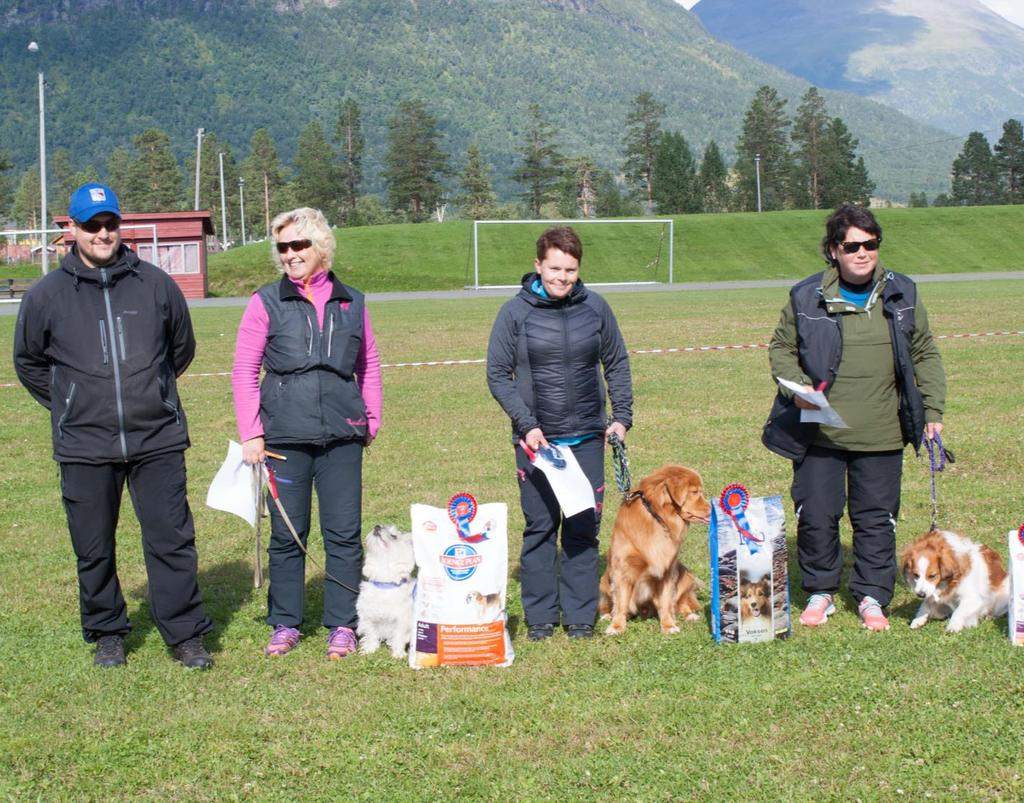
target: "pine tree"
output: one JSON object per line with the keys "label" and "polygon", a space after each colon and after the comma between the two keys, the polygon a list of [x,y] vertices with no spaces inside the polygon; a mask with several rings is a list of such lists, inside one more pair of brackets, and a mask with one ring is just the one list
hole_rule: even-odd
{"label": "pine tree", "polygon": [[342,205],[341,213],[347,225],[352,225],[363,176],[362,163],[365,141],[362,131],[360,109],[355,99],[345,98],[339,106],[338,116],[335,129],[335,140],[339,145],[341,156],[340,176],[343,184]]}
{"label": "pine tree", "polygon": [[131,165],[129,173],[129,183],[132,193],[138,192],[138,198],[133,210],[141,212],[156,211],[173,211],[182,209],[184,205],[183,179],[181,170],[172,152],[168,134],[160,129],[151,128],[144,131],[133,139],[133,144],[138,155]]}
{"label": "pine tree", "polygon": [[568,160],[565,166],[557,200],[558,214],[567,218],[590,218],[594,216],[596,208],[595,190],[596,164],[591,156],[578,156]]}
{"label": "pine tree", "polygon": [[525,201],[532,216],[539,219],[542,213],[542,206],[556,197],[564,163],[564,159],[555,140],[556,132],[546,120],[539,105],[531,104],[528,111],[528,126],[523,143],[518,150],[522,158],[522,163],[512,174],[511,179],[526,188],[519,196]]}
{"label": "pine tree", "polygon": [[597,170],[594,177],[595,213],[597,217],[605,218],[610,217],[631,217],[639,215],[642,211],[639,204],[630,193],[624,191],[609,170]]}
{"label": "pine tree", "polygon": [[661,123],[667,107],[655,100],[651,93],[643,92],[635,97],[625,119],[625,132],[623,140],[623,150],[625,158],[623,170],[627,183],[651,206],[654,201],[653,163],[661,137]]}
{"label": "pine tree", "polygon": [[40,179],[37,165],[21,173],[12,201],[12,216],[19,226],[29,229],[36,229],[41,228],[40,219]]}
{"label": "pine tree", "polygon": [[824,99],[815,87],[810,87],[801,99],[793,125],[791,137],[796,146],[794,157],[794,179],[792,183],[793,204],[798,208],[821,208],[822,203],[824,174],[827,157],[827,132],[830,121],[827,112]]}
{"label": "pine tree", "polygon": [[1011,204],[1024,204],[1024,132],[1021,121],[1011,118],[1003,124],[1003,134],[993,150],[996,168],[1005,202]]}
{"label": "pine tree", "polygon": [[653,186],[654,188],[653,199],[658,214],[666,214],[695,213],[701,211],[701,193],[697,178],[694,158],[685,137],[680,132],[664,132],[661,137],[657,146],[652,167]]}
{"label": "pine tree", "polygon": [[821,205],[828,208],[836,208],[845,203],[868,206],[875,186],[869,177],[862,157],[856,155],[857,142],[841,119],[837,117],[831,120],[825,132],[821,182]]}
{"label": "pine tree", "polygon": [[13,194],[11,190],[11,181],[9,172],[14,166],[7,151],[0,147],[0,220],[6,219],[13,201]]}
{"label": "pine tree", "polygon": [[115,192],[118,196],[122,211],[139,211],[140,196],[142,191],[142,187],[133,186],[132,168],[134,157],[130,149],[123,146],[117,146],[107,155],[106,168],[108,179],[107,183]]}
{"label": "pine tree", "polygon": [[999,203],[1001,199],[996,166],[989,143],[983,133],[975,131],[970,133],[961,152],[952,163],[952,196],[955,204],[973,206]]}
{"label": "pine tree", "polygon": [[421,101],[407,101],[400,104],[397,114],[388,121],[388,147],[383,175],[388,185],[388,196],[391,209],[408,211],[413,221],[417,222],[427,219],[442,200],[444,193],[443,181],[451,172],[447,157],[440,145],[442,136],[436,120]]}
{"label": "pine tree", "polygon": [[711,140],[706,147],[702,159],[699,171],[698,178],[702,196],[702,209],[706,212],[725,212],[729,210],[731,193],[728,184],[728,172],[720,151],[715,141]]}
{"label": "pine tree", "polygon": [[496,204],[496,196],[492,189],[489,166],[485,161],[479,148],[474,142],[467,147],[466,162],[460,176],[460,191],[455,200],[463,217],[474,220],[490,217]]}
{"label": "pine tree", "polygon": [[786,100],[780,97],[774,88],[766,85],[758,89],[745,115],[737,148],[739,154],[735,168],[738,176],[737,199],[743,210],[755,210],[757,206],[757,172],[759,163],[762,208],[766,210],[778,210],[786,207],[789,202],[788,181],[792,172],[792,161],[788,148],[788,136],[789,120],[785,112]]}
{"label": "pine tree", "polygon": [[926,208],[929,206],[927,196],[924,192],[911,192],[909,198],[908,206],[911,208]]}
{"label": "pine tree", "polygon": [[331,223],[336,221],[341,209],[342,183],[334,150],[326,138],[321,124],[315,120],[309,123],[300,134],[293,163],[295,173],[291,189],[298,205],[319,209]]}
{"label": "pine tree", "polygon": [[260,232],[269,237],[269,222],[278,214],[297,206],[288,186],[288,171],[280,161],[275,143],[266,128],[260,128],[253,133],[249,145],[249,156],[241,163],[240,171],[252,193],[249,197],[258,196],[259,202],[246,203],[247,232]]}

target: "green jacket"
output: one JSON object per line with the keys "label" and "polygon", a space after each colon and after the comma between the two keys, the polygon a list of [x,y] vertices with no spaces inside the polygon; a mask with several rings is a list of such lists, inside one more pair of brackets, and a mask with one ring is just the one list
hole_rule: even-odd
{"label": "green jacket", "polygon": [[[917,448],[920,435],[907,433],[906,409],[917,405],[917,398],[904,399],[904,395],[920,396],[924,422],[941,422],[945,404],[946,384],[943,364],[928,325],[927,313],[910,279],[889,273],[879,264],[874,275],[875,286],[863,309],[840,297],[838,269],[828,267],[815,283],[817,292],[815,310],[802,313],[807,319],[801,331],[792,296],[782,312],[770,345],[769,356],[773,376],[812,386],[825,380],[828,400],[850,428],[842,429],[798,423],[804,443],[852,451],[884,451],[898,449],[910,441]],[[838,365],[828,375],[810,376],[801,358],[801,347],[808,349],[807,334],[814,323],[838,327],[841,340]],[[913,375],[910,395],[902,392],[898,353],[894,348],[893,337],[905,337]],[[887,310],[883,302],[890,279],[914,291],[913,309],[899,308],[899,298]],[[787,418],[775,415],[791,401],[791,394],[781,387],[773,417]]]}

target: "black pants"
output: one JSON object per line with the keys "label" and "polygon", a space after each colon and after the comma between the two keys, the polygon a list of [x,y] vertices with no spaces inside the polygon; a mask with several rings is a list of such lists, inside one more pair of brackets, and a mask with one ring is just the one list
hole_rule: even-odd
{"label": "black pants", "polygon": [[852,452],[811,446],[802,461],[794,462],[794,479],[791,492],[798,518],[797,543],[803,590],[810,592],[835,593],[839,589],[843,561],[839,535],[839,524],[844,508],[848,508],[853,531],[853,566],[849,580],[849,590],[858,603],[866,596],[871,596],[885,607],[891,601],[897,572],[895,556],[895,522],[899,513],[903,450],[882,452]]}
{"label": "black pants", "polygon": [[[286,461],[270,459],[277,481],[278,492],[283,505],[303,544],[307,543],[310,527],[312,492],[315,486],[319,506],[320,528],[324,541],[325,569],[331,575],[357,591],[361,578],[363,551],[361,535],[362,443],[355,441],[339,441],[325,446],[303,445],[274,445],[269,447],[286,457]],[[298,628],[304,620],[305,556],[288,530],[274,503],[269,501],[272,524],[269,556],[268,624]],[[355,629],[357,622],[355,606],[357,594],[325,577],[323,625],[329,628],[341,626]]]}
{"label": "black pants", "polygon": [[197,558],[193,520],[187,499],[184,453],[173,452],[124,463],[87,464],[67,463],[60,464],[63,501],[77,563],[82,628],[85,641],[92,642],[104,635],[128,633],[130,626],[126,606],[116,571],[116,532],[123,489],[126,481],[140,527],[148,579],[151,615],[166,644],[173,645],[212,630],[212,621],[205,615],[197,581]]}
{"label": "black pants", "polygon": [[[558,623],[560,607],[562,625],[593,624],[596,618],[598,591],[599,532],[604,489],[604,438],[596,437],[570,448],[594,488],[597,507],[565,519],[555,496],[543,472],[533,468],[522,448],[516,446],[516,462],[520,485],[520,497],[525,520],[520,566],[521,595],[527,624]],[[561,527],[561,558],[558,562],[558,535]]]}

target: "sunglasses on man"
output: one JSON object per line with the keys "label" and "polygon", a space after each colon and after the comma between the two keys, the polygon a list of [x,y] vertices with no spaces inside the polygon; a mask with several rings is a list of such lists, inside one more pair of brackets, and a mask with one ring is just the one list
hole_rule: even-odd
{"label": "sunglasses on man", "polygon": [[872,252],[878,250],[880,246],[880,241],[877,237],[864,241],[849,241],[840,243],[839,246],[844,253],[848,255],[856,254],[862,246],[867,252]]}
{"label": "sunglasses on man", "polygon": [[276,242],[275,246],[279,254],[283,255],[287,253],[289,249],[297,253],[311,247],[312,243],[310,239],[301,239],[292,241]]}
{"label": "sunglasses on man", "polygon": [[107,232],[115,232],[120,228],[121,220],[115,217],[101,220],[94,218],[84,222],[80,222],[76,221],[76,226],[89,234],[95,234],[105,228]]}

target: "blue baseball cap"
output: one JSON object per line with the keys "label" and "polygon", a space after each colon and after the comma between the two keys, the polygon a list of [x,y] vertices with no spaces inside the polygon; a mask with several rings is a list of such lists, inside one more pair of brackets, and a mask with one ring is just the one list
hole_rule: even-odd
{"label": "blue baseball cap", "polygon": [[74,191],[71,197],[68,213],[71,218],[78,222],[86,222],[96,215],[104,212],[113,214],[120,219],[121,213],[117,196],[111,188],[101,183],[91,182],[83,185]]}

